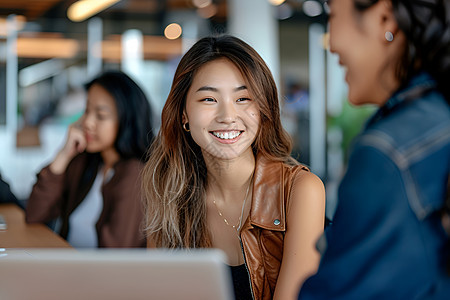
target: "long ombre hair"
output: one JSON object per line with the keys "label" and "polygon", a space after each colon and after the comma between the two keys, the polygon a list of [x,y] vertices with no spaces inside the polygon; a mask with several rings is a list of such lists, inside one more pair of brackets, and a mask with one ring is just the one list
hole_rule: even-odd
{"label": "long ombre hair", "polygon": [[258,105],[260,113],[260,126],[252,148],[255,155],[261,154],[272,160],[281,161],[291,164],[297,163],[290,157],[292,144],[290,138],[281,125],[277,88],[269,69],[263,60],[255,50],[243,41],[233,36],[225,36],[203,38],[193,45],[191,49],[183,56],[176,70],[169,95],[162,111],[160,131],[150,149],[148,160],[143,171],[143,186],[146,208],[146,232],[149,240],[155,247],[174,248],[195,248],[211,246],[208,229],[206,225],[206,203],[205,199],[207,170],[200,147],[194,142],[189,133],[183,130],[182,117],[186,102],[186,96],[196,73],[205,64],[220,58],[228,59],[240,70],[252,96]]}

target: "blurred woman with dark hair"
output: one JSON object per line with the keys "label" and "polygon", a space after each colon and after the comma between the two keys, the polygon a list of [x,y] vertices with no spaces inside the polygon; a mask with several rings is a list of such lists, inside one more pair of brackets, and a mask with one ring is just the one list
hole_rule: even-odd
{"label": "blurred woman with dark hair", "polygon": [[330,30],[330,50],[338,54],[342,65],[347,68],[346,78],[349,88],[349,100],[353,105],[376,104],[380,108],[368,121],[362,133],[356,138],[346,173],[340,185],[337,208],[332,225],[326,233],[326,247],[322,247],[323,254],[317,274],[306,281],[301,290],[299,299],[450,299],[450,280],[445,267],[450,256],[449,238],[443,225],[449,226],[448,217],[447,185],[450,170],[450,0],[332,0],[330,4],[329,26]]}
{"label": "blurred woman with dark hair", "polygon": [[161,129],[151,148],[151,153],[143,174],[143,188],[145,192],[147,207],[147,236],[150,247],[173,248],[218,248],[224,251],[227,255],[233,278],[236,299],[294,299],[303,280],[315,272],[320,257],[313,244],[323,231],[324,222],[325,198],[323,184],[320,179],[290,157],[291,141],[281,124],[277,89],[269,69],[257,52],[242,40],[231,36],[201,38],[184,56],[177,67],[170,93],[163,109]]}
{"label": "blurred woman with dark hair", "polygon": [[85,111],[80,119],[69,127],[67,141],[52,162],[39,173],[26,207],[26,221],[30,223],[37,222],[46,223],[58,217],[62,220],[60,233],[73,247],[145,247],[146,242],[141,225],[144,217],[140,189],[140,173],[144,163],[147,149],[153,139],[151,111],[149,101],[139,86],[127,75],[118,71],[107,71],[87,84],[87,102]]}

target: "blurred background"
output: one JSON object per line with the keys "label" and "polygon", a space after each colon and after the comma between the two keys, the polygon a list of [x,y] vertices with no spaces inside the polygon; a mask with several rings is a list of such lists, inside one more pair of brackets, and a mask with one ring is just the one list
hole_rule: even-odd
{"label": "blurred background", "polygon": [[334,213],[337,185],[344,170],[351,139],[357,134],[374,107],[353,108],[346,101],[347,88],[344,79],[344,72],[338,65],[338,58],[327,50],[327,7],[321,1],[307,0],[60,0],[0,0],[0,172],[18,198],[25,203],[40,169],[51,161],[65,141],[67,126],[78,118],[84,110],[85,98],[83,84],[103,70],[118,69],[125,71],[139,83],[150,99],[155,115],[155,128],[159,128],[159,116],[169,91],[174,72],[181,55],[198,39],[207,35],[226,33],[238,36],[255,48],[267,62],[276,80],[279,90],[283,124],[294,140],[294,157],[311,168],[327,185],[327,215],[330,219]]}

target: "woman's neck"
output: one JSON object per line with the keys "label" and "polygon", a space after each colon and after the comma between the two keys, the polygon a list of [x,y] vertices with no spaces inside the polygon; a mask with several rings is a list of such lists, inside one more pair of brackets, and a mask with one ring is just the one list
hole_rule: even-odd
{"label": "woman's neck", "polygon": [[103,169],[105,174],[110,168],[111,168],[120,160],[120,156],[118,152],[117,152],[115,148],[111,148],[101,152],[101,154],[104,165]]}
{"label": "woman's neck", "polygon": [[208,185],[207,189],[213,192],[216,196],[221,198],[225,201],[232,200],[236,195],[241,193],[243,190],[247,189],[248,185],[255,168],[255,158],[252,151],[248,151],[242,156],[234,159],[226,160],[219,160],[216,158],[209,158],[205,157],[205,161],[208,173],[207,178]]}

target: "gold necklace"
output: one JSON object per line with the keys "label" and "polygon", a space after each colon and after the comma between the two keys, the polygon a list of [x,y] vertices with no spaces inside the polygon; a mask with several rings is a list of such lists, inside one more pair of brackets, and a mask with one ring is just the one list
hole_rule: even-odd
{"label": "gold necklace", "polygon": [[251,185],[253,178],[253,171],[247,188],[242,207],[240,216],[237,224],[235,225],[230,224],[226,218],[224,217],[222,213],[219,209],[216,203],[215,198],[213,198],[213,202],[216,209],[220,217],[222,217],[224,221],[227,226],[230,226],[238,232],[239,232],[240,229],[242,224],[242,219],[245,206],[246,200],[248,197],[249,189]]}

